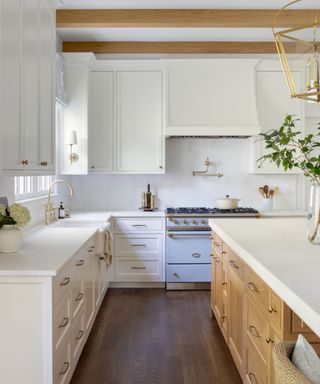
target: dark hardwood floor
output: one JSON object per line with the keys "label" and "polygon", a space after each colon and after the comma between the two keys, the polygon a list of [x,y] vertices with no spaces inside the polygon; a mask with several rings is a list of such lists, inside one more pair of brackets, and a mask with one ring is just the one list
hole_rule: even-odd
{"label": "dark hardwood floor", "polygon": [[229,384],[241,384],[241,380],[215,320],[210,318],[210,293],[206,291],[175,291],[167,292],[161,289],[110,289],[107,293],[87,343],[84,349],[71,383],[76,384]]}

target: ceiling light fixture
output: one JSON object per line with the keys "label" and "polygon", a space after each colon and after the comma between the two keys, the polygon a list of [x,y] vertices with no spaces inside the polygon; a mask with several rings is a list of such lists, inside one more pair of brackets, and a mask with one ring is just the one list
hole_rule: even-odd
{"label": "ceiling light fixture", "polygon": [[[317,36],[318,28],[320,25],[320,10],[316,13],[314,23],[306,25],[306,24],[293,28],[285,29],[280,31],[276,31],[276,23],[278,18],[285,9],[292,5],[302,0],[295,0],[286,5],[278,11],[274,18],[272,29],[278,53],[289,90],[291,97],[303,99],[315,102],[320,102],[319,67],[319,40]],[[300,84],[293,70],[293,62],[298,60],[304,63],[306,74],[306,81]]]}

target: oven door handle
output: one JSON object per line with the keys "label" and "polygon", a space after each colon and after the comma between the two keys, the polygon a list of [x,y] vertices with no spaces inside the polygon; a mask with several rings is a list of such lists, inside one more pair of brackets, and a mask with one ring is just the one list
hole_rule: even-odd
{"label": "oven door handle", "polygon": [[200,237],[205,238],[209,238],[210,236],[210,232],[206,234],[179,234],[167,233],[167,237],[172,238],[187,238],[194,237],[198,238]]}

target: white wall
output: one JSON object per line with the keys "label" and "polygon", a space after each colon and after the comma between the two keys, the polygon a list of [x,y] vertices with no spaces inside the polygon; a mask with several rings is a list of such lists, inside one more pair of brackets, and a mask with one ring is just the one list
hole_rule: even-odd
{"label": "white wall", "polygon": [[[300,208],[304,201],[303,190],[303,183],[301,183],[301,176],[293,175],[248,175],[249,152],[247,139],[175,139],[171,138],[166,141],[166,175],[103,175],[73,176],[69,178],[74,188],[75,192],[71,202],[72,210],[126,210],[137,209],[140,204],[142,191],[146,188],[146,185],[149,181],[157,196],[157,206],[162,209],[171,206],[214,206],[216,198],[229,194],[232,196],[241,198],[240,206],[252,206],[259,209],[261,205],[261,196],[258,191],[258,187],[267,184],[271,187],[280,186],[280,194],[274,198],[274,209],[293,209]],[[224,173],[223,178],[198,176],[192,177],[192,170],[203,170],[206,157],[215,163],[210,171]]]}

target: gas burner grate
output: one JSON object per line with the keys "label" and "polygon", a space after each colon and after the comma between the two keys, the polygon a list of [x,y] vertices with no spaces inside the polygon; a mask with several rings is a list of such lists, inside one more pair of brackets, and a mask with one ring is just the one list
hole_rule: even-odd
{"label": "gas burner grate", "polygon": [[200,215],[221,214],[256,214],[260,213],[255,209],[250,207],[241,207],[234,209],[221,209],[217,208],[197,207],[179,207],[175,208],[169,207],[171,208],[167,208],[167,215],[184,214]]}

